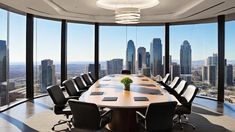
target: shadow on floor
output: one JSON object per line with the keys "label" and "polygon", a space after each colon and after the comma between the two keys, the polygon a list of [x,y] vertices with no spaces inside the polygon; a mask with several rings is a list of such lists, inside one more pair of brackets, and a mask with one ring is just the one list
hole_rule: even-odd
{"label": "shadow on floor", "polygon": [[3,113],[1,113],[0,115],[0,119],[1,118],[6,121],[10,124],[15,126],[19,129],[24,132],[38,132],[38,131],[34,129],[27,125],[23,122],[8,115]]}

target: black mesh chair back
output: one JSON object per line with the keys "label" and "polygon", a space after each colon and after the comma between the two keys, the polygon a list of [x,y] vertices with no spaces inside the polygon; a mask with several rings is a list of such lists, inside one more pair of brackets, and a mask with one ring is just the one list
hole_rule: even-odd
{"label": "black mesh chair back", "polygon": [[89,103],[83,102],[76,100],[69,100],[69,104],[73,115],[73,124],[75,128],[80,128],[85,129],[96,130],[100,129],[100,123],[101,119],[100,115],[99,110],[96,104]]}
{"label": "black mesh chair back", "polygon": [[83,78],[76,76],[78,77],[74,77],[73,79],[76,85],[79,90],[88,90],[88,87],[86,86],[85,85],[82,79]]}
{"label": "black mesh chair back", "polygon": [[65,80],[62,84],[65,88],[69,96],[80,96],[72,80]]}
{"label": "black mesh chair back", "polygon": [[129,70],[123,70],[122,69],[121,74],[131,74],[131,71]]}
{"label": "black mesh chair back", "polygon": [[47,89],[48,92],[50,97],[51,97],[52,100],[55,105],[56,106],[60,107],[58,106],[64,106],[67,102],[67,100],[64,95],[61,89],[58,85],[52,85],[54,86],[49,86]]}
{"label": "black mesh chair back", "polygon": [[81,76],[84,81],[85,82],[87,86],[91,86],[93,83],[90,79],[88,75],[86,74],[82,74]]}
{"label": "black mesh chair back", "polygon": [[168,79],[169,81],[170,75],[168,72],[162,80],[163,83],[167,83]]}
{"label": "black mesh chair back", "polygon": [[151,103],[147,109],[145,117],[146,117],[146,127],[147,131],[168,131],[172,129],[173,125],[173,119],[175,108],[177,104],[177,102],[173,101],[175,102],[154,103]]}
{"label": "black mesh chair back", "polygon": [[96,80],[93,76],[91,72],[88,72],[88,74],[93,83],[97,81]]}

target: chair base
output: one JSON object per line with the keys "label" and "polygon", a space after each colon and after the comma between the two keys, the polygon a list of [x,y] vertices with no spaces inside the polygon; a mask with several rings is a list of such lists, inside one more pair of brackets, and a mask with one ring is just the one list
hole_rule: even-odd
{"label": "chair base", "polygon": [[[183,129],[183,123],[184,125],[188,125],[191,126],[193,129],[196,129],[196,127],[192,123],[188,122],[188,117],[186,115],[178,115],[178,118],[175,118],[174,120],[177,120],[177,121],[174,123],[174,127],[176,124],[179,124],[180,128]],[[186,121],[183,121],[181,117],[183,116],[186,119]],[[178,120],[177,119],[178,119]]]}
{"label": "chair base", "polygon": [[71,120],[59,120],[57,124],[53,125],[54,126],[50,129],[54,131],[56,126],[63,124],[67,124],[68,126],[67,130],[68,129],[70,132],[72,127]]}

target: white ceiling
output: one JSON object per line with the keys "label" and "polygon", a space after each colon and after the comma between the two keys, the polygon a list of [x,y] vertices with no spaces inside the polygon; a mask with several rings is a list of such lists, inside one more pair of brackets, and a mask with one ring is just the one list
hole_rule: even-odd
{"label": "white ceiling", "polygon": [[[0,3],[14,9],[16,9],[24,12],[47,17],[80,21],[91,22],[114,23],[114,11],[108,10],[103,9],[96,6],[96,0],[0,0]],[[146,9],[141,10],[141,23],[155,23],[174,22],[196,20],[215,17],[219,15],[235,13],[235,0],[159,0],[160,4],[152,8]]]}

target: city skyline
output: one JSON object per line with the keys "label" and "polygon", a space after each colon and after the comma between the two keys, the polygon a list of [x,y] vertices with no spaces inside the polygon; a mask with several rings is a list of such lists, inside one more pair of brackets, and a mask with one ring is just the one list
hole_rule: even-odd
{"label": "city skyline", "polygon": [[[162,26],[137,26],[139,27],[131,26],[128,27],[124,26],[100,26],[100,52],[107,48],[112,49],[120,49],[120,51],[115,51],[106,53],[102,53],[100,60],[103,61],[109,60],[112,58],[124,58],[125,55],[117,55],[125,49],[121,47],[125,47],[126,40],[132,39],[136,43],[136,47],[145,47],[148,51],[150,47],[145,46],[151,42],[151,38],[157,37],[162,39],[164,49],[164,27]],[[174,26],[170,26],[170,51],[172,56],[172,60],[179,60],[179,55],[174,51],[179,51],[178,45],[185,39],[191,42],[194,52],[192,55],[192,60],[202,60],[209,56],[210,52],[217,53],[217,23],[210,23],[208,24],[197,24]],[[94,47],[94,25],[68,23],[68,47],[69,51],[68,58],[68,62],[77,61],[93,61],[94,55],[93,50],[89,50],[95,48]],[[49,57],[54,60],[55,64],[60,61],[60,49],[60,22],[56,21],[46,20],[37,18],[37,27],[35,31],[37,34],[37,53],[38,53],[37,58],[39,60],[47,59]],[[16,63],[25,62],[25,54],[22,54],[22,51],[25,51],[25,24],[26,20],[25,16],[23,16],[10,12],[9,47],[9,54],[11,63],[15,62]],[[230,22],[226,22],[225,30],[226,30],[225,42],[226,44],[225,49],[226,53],[225,55],[228,60],[233,60],[235,53],[231,50],[235,48],[234,41],[233,37],[235,25],[234,21]],[[0,25],[0,29],[5,29],[0,31],[0,40],[7,40],[6,22],[7,18],[6,11],[0,10],[2,14],[4,23]],[[47,50],[47,46],[55,48],[58,47],[52,52],[42,52]],[[78,55],[78,51],[81,49],[89,51],[90,52],[86,53],[81,50]],[[108,35],[110,39],[105,39]],[[195,54],[199,52],[203,54]],[[53,33],[53,37],[49,37],[52,35]],[[208,49],[206,50],[200,50],[202,49]],[[46,47],[42,45],[47,45]],[[110,37],[110,33],[112,34]],[[54,53],[58,52],[58,54]]]}

